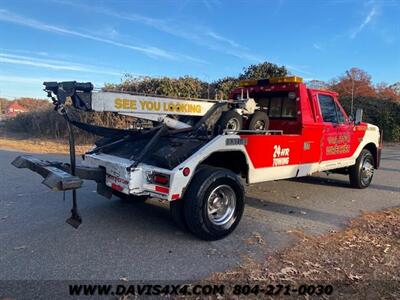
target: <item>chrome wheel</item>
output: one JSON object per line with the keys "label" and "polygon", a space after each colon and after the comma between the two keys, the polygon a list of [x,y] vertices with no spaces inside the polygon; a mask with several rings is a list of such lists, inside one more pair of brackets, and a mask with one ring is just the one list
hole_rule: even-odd
{"label": "chrome wheel", "polygon": [[240,124],[239,120],[235,118],[231,118],[226,124],[226,128],[224,129],[235,130],[240,130]]}
{"label": "chrome wheel", "polygon": [[219,226],[227,224],[232,218],[234,214],[236,207],[236,197],[235,193],[232,188],[228,185],[220,185],[215,188],[210,194],[207,200],[207,216],[210,222],[214,224]]}
{"label": "chrome wheel", "polygon": [[372,162],[370,158],[368,157],[366,157],[363,162],[362,166],[361,167],[361,180],[364,185],[369,185],[370,181],[371,182],[374,172],[374,167]]}

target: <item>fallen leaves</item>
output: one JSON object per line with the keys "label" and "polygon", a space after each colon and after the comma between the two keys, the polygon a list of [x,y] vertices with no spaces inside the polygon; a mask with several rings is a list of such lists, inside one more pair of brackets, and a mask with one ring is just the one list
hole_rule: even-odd
{"label": "fallen leaves", "polygon": [[319,270],[315,269],[310,269],[310,270],[302,272],[301,275],[302,276],[306,278],[310,278],[311,276],[312,275],[322,273]]}
{"label": "fallen leaves", "polygon": [[[223,273],[216,273],[210,278],[219,281],[250,282],[257,281],[288,284],[309,284],[321,282],[334,284],[335,291],[345,299],[351,294],[351,299],[362,299],[367,296],[372,299],[385,298],[397,298],[392,295],[400,297],[398,286],[400,275],[400,208],[393,208],[383,212],[365,213],[360,217],[351,221],[346,229],[339,231],[333,230],[325,235],[316,237],[312,236],[307,236],[299,230],[290,230],[286,232],[297,237],[298,242],[293,246],[275,254],[266,256],[263,262],[246,261],[240,268],[230,271],[228,276]],[[388,281],[387,285],[373,284],[378,279],[380,283]],[[257,233],[251,237],[253,242],[257,242]]]}
{"label": "fallen leaves", "polygon": [[281,273],[285,275],[294,275],[298,274],[297,268],[296,270],[294,267],[286,267],[282,269],[281,268],[280,273]]}
{"label": "fallen leaves", "polygon": [[258,232],[253,232],[251,236],[245,240],[246,244],[251,245],[256,245],[254,244],[262,245],[266,245],[266,243],[264,239],[262,237]]}
{"label": "fallen leaves", "polygon": [[355,280],[359,280],[363,277],[359,275],[349,274],[348,277],[349,279],[354,281]]}

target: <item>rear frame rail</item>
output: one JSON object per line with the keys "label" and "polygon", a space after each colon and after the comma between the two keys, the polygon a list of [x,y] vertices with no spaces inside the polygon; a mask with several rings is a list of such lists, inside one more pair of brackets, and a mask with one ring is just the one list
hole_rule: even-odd
{"label": "rear frame rail", "polygon": [[75,171],[75,177],[69,173],[70,168],[70,164],[54,161],[41,160],[28,155],[22,155],[14,159],[12,165],[18,168],[27,168],[40,175],[44,178],[42,183],[54,191],[63,191],[77,189],[81,187],[83,183],[83,180],[93,180],[99,183],[104,183],[105,179],[105,170],[101,168],[96,168],[77,165]]}

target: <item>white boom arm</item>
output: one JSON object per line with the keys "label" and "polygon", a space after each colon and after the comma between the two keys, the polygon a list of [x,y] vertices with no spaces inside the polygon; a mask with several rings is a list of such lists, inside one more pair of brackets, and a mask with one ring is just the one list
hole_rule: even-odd
{"label": "white boom arm", "polygon": [[76,108],[85,111],[112,112],[165,123],[168,127],[177,128],[186,128],[191,126],[174,118],[168,117],[169,115],[190,116],[195,116],[200,117],[205,115],[212,107],[218,103],[224,102],[229,105],[229,109],[235,109],[241,114],[253,114],[257,108],[255,100],[248,97],[237,101],[231,100],[224,100],[218,101],[193,99],[147,96],[122,92],[105,91],[93,92],[93,86],[90,82],[82,83],[74,81],[68,82],[44,82],[45,90],[52,99],[57,109],[62,109],[68,97],[72,99],[72,105]]}
{"label": "white boom arm", "polygon": [[176,98],[145,96],[122,93],[110,92],[94,92],[92,95],[92,109],[95,111],[106,111],[122,113],[147,114],[159,114],[164,115],[169,114],[176,115],[199,116],[203,116],[216,102],[197,100],[189,100]]}
{"label": "white boom arm", "polygon": [[92,94],[92,110],[97,111],[103,111],[116,112],[120,114],[166,123],[165,124],[169,127],[180,129],[191,127],[185,123],[169,117],[166,115],[202,116],[216,103],[203,100],[191,100],[175,98],[134,95],[130,94],[113,92],[96,92]]}

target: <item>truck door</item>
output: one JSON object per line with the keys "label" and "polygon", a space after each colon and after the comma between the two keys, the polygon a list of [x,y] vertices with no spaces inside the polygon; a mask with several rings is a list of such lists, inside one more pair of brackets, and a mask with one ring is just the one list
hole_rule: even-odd
{"label": "truck door", "polygon": [[350,122],[345,113],[343,109],[335,98],[335,105],[337,116],[337,138],[335,152],[336,150],[336,158],[345,158],[351,156],[351,147],[353,135],[353,126]]}
{"label": "truck door", "polygon": [[324,126],[322,136],[321,159],[323,161],[335,159],[339,158],[337,145],[338,139],[338,117],[336,108],[336,104],[333,96],[327,93],[320,92],[318,95],[318,100],[321,114],[323,121]]}

